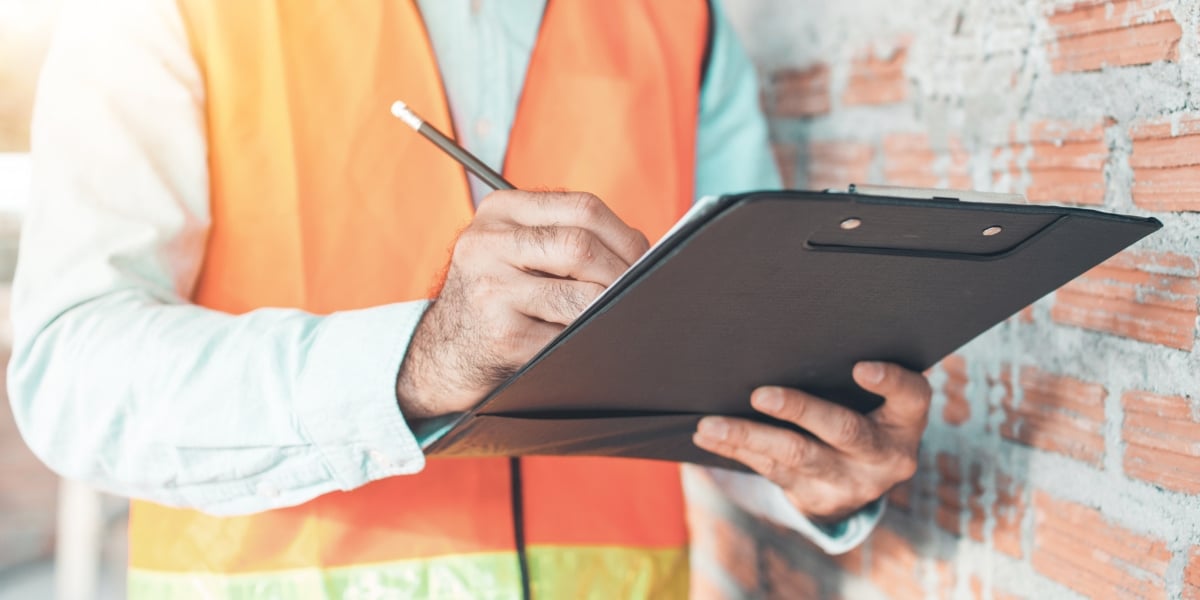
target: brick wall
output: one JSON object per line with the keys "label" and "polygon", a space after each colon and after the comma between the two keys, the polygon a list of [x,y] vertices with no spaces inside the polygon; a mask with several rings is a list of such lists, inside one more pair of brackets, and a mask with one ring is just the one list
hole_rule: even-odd
{"label": "brick wall", "polygon": [[1059,1],[1013,0],[739,0],[725,3],[763,76],[778,158],[789,180],[799,187],[838,186],[860,181],[1020,192],[1032,202],[1076,205],[1160,218],[1164,231],[1080,278],[971,343],[930,372],[936,392],[919,474],[893,493],[884,524],[862,549],[832,559],[795,536],[737,512],[701,479],[691,479],[693,525],[704,533],[695,555],[697,597],[844,598],[1200,598],[1200,362],[1196,354],[1200,251],[1200,3],[1195,0]]}

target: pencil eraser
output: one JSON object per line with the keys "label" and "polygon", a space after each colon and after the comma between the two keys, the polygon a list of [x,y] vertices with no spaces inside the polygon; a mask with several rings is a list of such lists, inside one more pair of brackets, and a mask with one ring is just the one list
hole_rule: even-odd
{"label": "pencil eraser", "polygon": [[403,101],[396,100],[391,107],[391,113],[396,117],[414,129],[419,129],[422,123],[421,119],[407,107]]}

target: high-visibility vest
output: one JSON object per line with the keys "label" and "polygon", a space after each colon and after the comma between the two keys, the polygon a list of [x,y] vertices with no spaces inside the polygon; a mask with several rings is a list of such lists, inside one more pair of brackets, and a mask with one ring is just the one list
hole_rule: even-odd
{"label": "high-visibility vest", "polygon": [[[437,66],[416,3],[405,0],[310,1],[178,0],[193,52],[206,84],[212,226],[194,301],[232,314],[272,305],[324,313],[429,297],[457,236],[474,211],[463,169],[388,114],[390,103],[400,98],[444,132],[453,130]],[[683,597],[688,581],[687,540],[679,466],[664,462],[601,458],[526,457],[520,460],[520,486],[513,490],[509,458],[429,460],[421,474],[387,478],[348,492],[330,493],[300,506],[227,519],[138,501],[131,508],[129,595],[142,598],[285,598],[520,597],[522,553],[534,597]],[[692,204],[698,105],[711,16],[704,0],[550,0],[532,56],[502,170],[519,188],[583,190],[594,193],[653,241]]]}

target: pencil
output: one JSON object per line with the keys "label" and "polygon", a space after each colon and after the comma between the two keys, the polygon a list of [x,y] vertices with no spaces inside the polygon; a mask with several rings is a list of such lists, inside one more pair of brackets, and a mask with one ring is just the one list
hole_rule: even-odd
{"label": "pencil", "polygon": [[469,171],[495,190],[512,190],[517,188],[476,157],[433,126],[423,120],[417,115],[402,101],[395,101],[391,108],[392,114],[444,151],[461,164]]}

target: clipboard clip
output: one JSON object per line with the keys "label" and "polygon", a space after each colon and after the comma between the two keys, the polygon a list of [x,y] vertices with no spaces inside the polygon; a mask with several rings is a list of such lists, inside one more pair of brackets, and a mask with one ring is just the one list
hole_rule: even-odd
{"label": "clipboard clip", "polygon": [[1024,204],[1026,200],[1022,194],[929,188],[909,187],[902,186],[850,184],[846,193],[862,195],[951,202],[963,201],[995,203]]}

